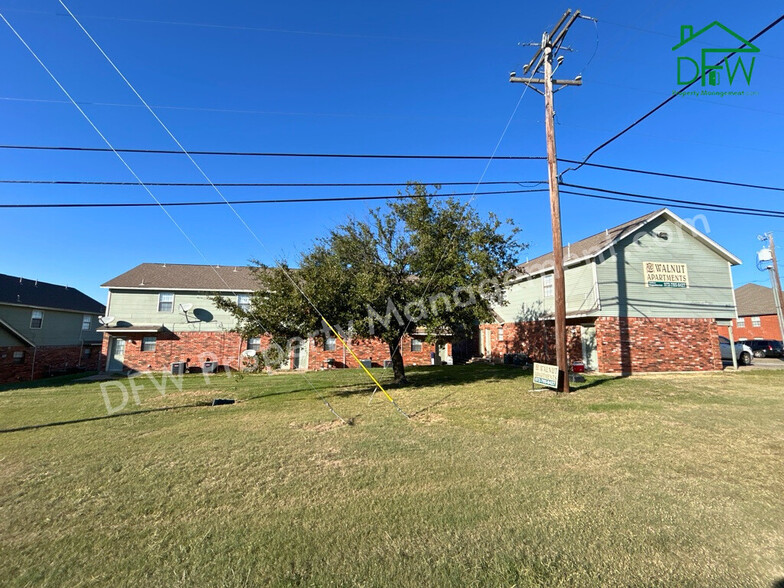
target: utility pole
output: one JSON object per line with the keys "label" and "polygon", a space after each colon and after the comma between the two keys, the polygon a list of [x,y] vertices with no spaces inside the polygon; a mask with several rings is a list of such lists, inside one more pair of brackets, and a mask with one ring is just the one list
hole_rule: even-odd
{"label": "utility pole", "polygon": [[782,293],[777,261],[773,234],[770,232],[765,235],[770,245],[771,259],[772,265],[768,268],[771,272],[771,280],[774,293],[774,299],[776,303],[777,314],[780,330],[781,337],[784,338],[784,322],[783,307],[784,296]]}
{"label": "utility pole", "polygon": [[[540,45],[531,61],[525,66],[523,72],[532,77],[517,77],[514,71],[510,76],[510,82],[525,84],[544,96],[545,108],[545,125],[547,153],[550,205],[552,232],[554,272],[554,301],[556,352],[556,360],[559,373],[559,391],[569,392],[569,368],[568,363],[565,296],[565,275],[563,263],[563,254],[559,188],[554,122],[554,107],[553,94],[564,87],[582,84],[581,75],[574,79],[562,80],[553,79],[552,60],[559,50],[569,28],[581,15],[579,9],[573,13],[569,8],[550,33],[544,32]],[[535,75],[543,67],[543,77],[538,79]],[[532,85],[541,84],[544,88],[543,93]],[[557,60],[559,67],[564,58],[558,56]],[[554,92],[553,85],[558,87]]]}

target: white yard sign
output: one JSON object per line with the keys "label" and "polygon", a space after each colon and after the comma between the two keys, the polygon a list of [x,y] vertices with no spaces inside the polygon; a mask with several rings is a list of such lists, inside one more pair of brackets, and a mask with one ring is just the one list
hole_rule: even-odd
{"label": "white yard sign", "polygon": [[533,383],[556,389],[558,388],[558,383],[559,371],[558,366],[538,363],[534,363],[533,368]]}
{"label": "white yard sign", "polygon": [[688,277],[687,265],[680,263],[658,262],[644,262],[643,266],[645,283],[646,287],[660,287],[683,288],[688,288],[689,284]]}

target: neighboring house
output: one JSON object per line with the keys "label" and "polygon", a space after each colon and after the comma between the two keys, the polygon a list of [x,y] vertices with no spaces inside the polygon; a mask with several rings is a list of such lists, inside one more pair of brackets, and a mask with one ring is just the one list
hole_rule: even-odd
{"label": "neighboring house", "polygon": [[4,274],[0,274],[0,383],[4,383],[35,379],[76,369],[99,370],[101,334],[97,333],[98,317],[104,313],[104,305],[73,288]]}
{"label": "neighboring house", "polygon": [[[144,263],[101,285],[109,290],[107,305],[107,324],[98,330],[104,333],[103,352],[106,357],[105,369],[110,372],[129,371],[167,371],[173,362],[188,362],[190,367],[198,367],[209,360],[237,370],[244,364],[243,352],[249,349],[264,351],[269,345],[269,338],[260,333],[258,337],[245,339],[233,331],[237,322],[230,313],[217,308],[212,299],[216,295],[224,296],[242,305],[250,305],[250,297],[259,286],[249,267]],[[279,368],[305,370],[326,367],[358,367],[357,363],[333,337],[304,340],[292,349]],[[422,336],[405,337],[402,342],[403,357],[407,365],[430,365],[432,352],[437,362],[451,362],[451,343],[428,344]],[[389,356],[388,345],[377,339],[348,341],[360,359],[370,359],[373,365],[382,365]]]}
{"label": "neighboring house", "polygon": [[[735,295],[737,307],[737,318],[732,321],[734,340],[768,339],[782,340],[781,330],[778,321],[774,292],[772,288],[756,284],[746,284],[735,289]],[[722,327],[719,333],[725,336],[729,336],[727,327]]]}
{"label": "neighboring house", "polygon": [[[571,361],[583,360],[589,369],[601,372],[626,374],[634,372],[710,370],[722,368],[718,339],[718,324],[728,324],[735,315],[735,303],[730,266],[741,264],[740,260],[667,209],[661,209],[564,247],[567,328],[569,332],[568,350]],[[554,303],[553,257],[551,253],[521,265],[506,294],[507,304],[494,307],[498,323],[480,325],[480,352],[496,361],[502,361],[505,353],[524,353],[539,361],[555,363],[553,315]]]}

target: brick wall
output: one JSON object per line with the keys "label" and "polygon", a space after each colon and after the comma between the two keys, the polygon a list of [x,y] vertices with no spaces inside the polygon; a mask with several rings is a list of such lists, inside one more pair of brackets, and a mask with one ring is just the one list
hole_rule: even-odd
{"label": "brick wall", "polygon": [[[335,343],[335,350],[324,350],[322,341],[311,339],[309,350],[309,369],[319,369],[326,365],[327,359],[333,359],[333,367],[360,367],[348,351],[345,352],[339,341]],[[356,355],[361,359],[371,359],[373,366],[383,367],[383,361],[391,358],[388,344],[381,340],[375,339],[355,339],[347,342]],[[400,346],[405,366],[418,365],[431,365],[431,352],[435,352],[435,345],[422,340],[421,351],[411,351],[411,337],[404,336]],[[447,354],[452,355],[451,344],[447,343]]]}
{"label": "brick wall", "polygon": [[718,340],[718,328],[714,319],[598,317],[596,321],[596,338],[599,372],[625,374],[639,372],[722,370],[722,364]]}
{"label": "brick wall", "polygon": [[[530,321],[525,322],[498,324],[486,324],[480,325],[480,333],[484,331],[484,336],[490,339],[490,359],[495,362],[503,362],[504,353],[524,353],[534,361],[552,364],[556,363],[554,321]],[[570,362],[582,360],[582,354],[581,331],[578,325],[566,326],[569,334],[568,353]],[[499,335],[499,326],[503,331],[503,339]]]}
{"label": "brick wall", "polygon": [[[14,346],[0,347],[0,383],[10,383],[42,378],[77,369],[83,369],[87,371],[95,371],[100,369],[101,361],[100,347],[96,346],[41,346],[37,348],[22,346]],[[24,353],[21,363],[15,363],[14,358],[15,351]]]}
{"label": "brick wall", "polygon": [[[189,360],[189,366],[197,366],[205,361],[216,361],[222,366],[238,369],[241,352],[247,348],[247,341],[234,332],[160,332],[153,351],[142,351],[143,334],[127,334],[124,358],[124,368],[139,371],[167,371],[171,369],[171,363]],[[335,350],[325,351],[320,340],[310,339],[308,353],[308,369],[315,370],[326,366],[326,359],[334,359],[333,366],[355,368],[359,365],[348,352],[344,353],[340,343],[336,341]],[[389,349],[386,343],[378,339],[360,340],[349,341],[351,347],[360,359],[372,359],[373,366],[383,366],[384,360],[389,359]],[[430,355],[435,346],[423,341],[421,351],[411,351],[411,339],[405,336],[401,347],[405,365],[430,365]],[[104,362],[100,369],[106,369],[106,358],[109,351],[109,335],[105,335],[103,346]],[[268,348],[270,339],[266,336],[261,339],[261,350]],[[289,354],[289,367],[294,368],[293,352]],[[447,351],[451,356],[451,344],[447,344]]]}
{"label": "brick wall", "polygon": [[[752,317],[748,316],[744,317],[745,327],[738,327],[737,321],[733,318],[733,335],[735,340],[744,339],[765,339],[782,340],[778,319],[776,315],[760,315],[760,327],[754,327],[752,323]],[[719,326],[719,334],[729,338],[728,327]]]}

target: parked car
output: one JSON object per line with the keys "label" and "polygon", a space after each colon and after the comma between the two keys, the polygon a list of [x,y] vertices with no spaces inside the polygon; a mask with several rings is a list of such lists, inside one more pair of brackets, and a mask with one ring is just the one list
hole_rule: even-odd
{"label": "parked car", "polygon": [[[735,351],[737,360],[739,365],[750,365],[752,361],[753,352],[750,346],[741,342],[735,342]],[[732,352],[729,339],[719,335],[719,340],[722,360],[732,361]]]}
{"label": "parked car", "polygon": [[753,356],[761,358],[766,357],[780,357],[784,356],[784,346],[781,341],[775,340],[759,339],[761,340],[752,340],[744,341],[752,350]]}

